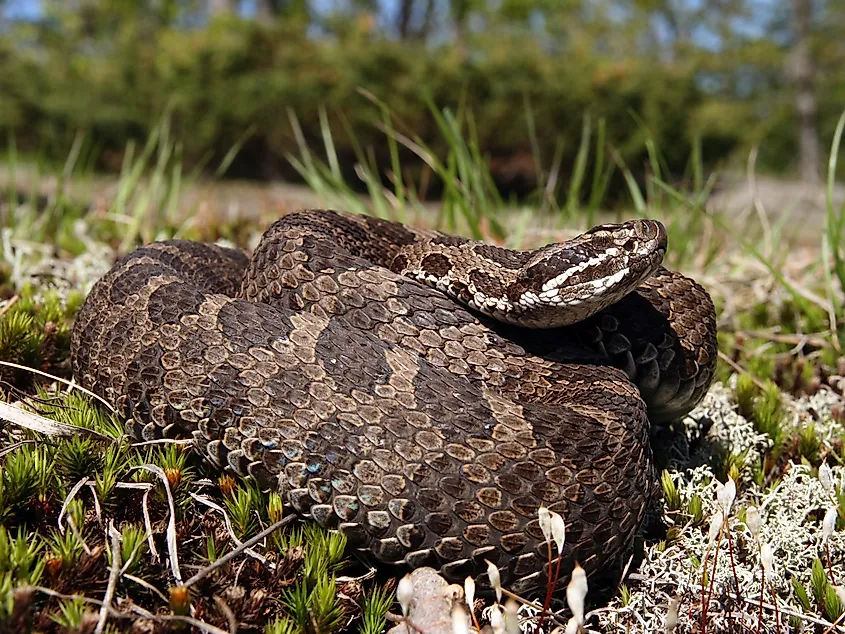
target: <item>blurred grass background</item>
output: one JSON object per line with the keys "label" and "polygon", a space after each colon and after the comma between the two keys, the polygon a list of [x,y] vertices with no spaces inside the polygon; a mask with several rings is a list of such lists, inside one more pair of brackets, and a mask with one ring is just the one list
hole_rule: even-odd
{"label": "blurred grass background", "polygon": [[[297,181],[303,178],[288,158],[304,143],[320,147],[330,126],[338,171],[360,192],[367,187],[354,173],[362,151],[371,159],[377,177],[388,182],[394,158],[378,127],[386,105],[399,129],[410,130],[438,156],[449,149],[430,103],[457,112],[471,112],[477,149],[487,158],[494,183],[504,198],[527,198],[546,187],[554,169],[562,197],[577,163],[586,116],[595,135],[600,125],[604,142],[640,183],[647,178],[650,142],[661,149],[667,179],[680,185],[695,151],[706,171],[744,169],[750,151],[756,151],[756,169],[763,175],[817,179],[845,97],[845,3],[827,0],[0,0],[0,128],[22,157],[61,165],[76,146],[77,171],[118,173],[125,161],[128,144],[145,142],[168,111],[179,159],[186,170],[204,170],[237,147],[224,173],[229,178]],[[440,198],[446,186],[422,159],[400,143],[398,150],[405,177],[416,182],[423,198]],[[616,169],[607,183],[608,203],[628,197],[625,175]],[[289,122],[295,115],[302,137]]]}

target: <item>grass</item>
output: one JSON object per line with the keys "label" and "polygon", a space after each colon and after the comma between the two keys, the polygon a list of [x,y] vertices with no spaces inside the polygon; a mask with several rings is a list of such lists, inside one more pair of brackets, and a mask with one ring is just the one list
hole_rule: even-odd
{"label": "grass", "polygon": [[[387,610],[394,611],[395,581],[356,579],[362,568],[347,556],[341,536],[305,523],[278,529],[244,553],[243,543],[286,517],[278,495],[212,471],[179,444],[136,446],[127,440],[117,419],[83,393],[45,376],[68,379],[69,327],[90,285],[115,256],[159,238],[228,239],[244,247],[263,226],[220,227],[194,220],[199,210],[181,202],[188,187],[210,187],[196,173],[182,173],[179,146],[165,118],[143,146],[129,145],[113,197],[103,203],[79,202],[63,194],[65,183],[88,178],[91,141],[80,135],[57,170],[35,163],[32,190],[20,201],[17,186],[1,198],[0,373],[6,401],[21,401],[29,412],[97,434],[57,437],[10,425],[0,429],[0,612],[9,622],[49,632],[97,620],[112,565],[121,562],[115,595],[162,617],[195,618],[226,631],[233,616],[242,632],[383,632]],[[356,182],[347,182],[334,149],[334,134],[322,110],[323,147],[317,152],[305,144],[295,116],[289,117],[300,151],[288,159],[325,205],[426,225],[517,248],[530,248],[602,222],[638,215],[658,218],[667,226],[670,242],[669,264],[700,278],[715,297],[720,313],[720,379],[727,385],[729,406],[747,425],[740,440],[729,438],[709,452],[704,471],[668,466],[662,473],[662,514],[672,526],[656,540],[646,535],[640,574],[647,576],[671,558],[683,573],[676,589],[692,622],[715,630],[726,612],[689,589],[690,578],[706,590],[711,582],[738,596],[727,604],[758,616],[755,592],[785,609],[797,624],[811,618],[832,624],[843,612],[834,585],[845,583],[840,562],[829,571],[825,557],[793,559],[786,542],[776,550],[789,568],[762,583],[759,555],[741,526],[746,507],[795,484],[798,470],[814,483],[823,464],[840,465],[845,461],[845,433],[833,410],[806,425],[795,405],[837,388],[836,377],[845,373],[841,344],[845,329],[845,210],[833,206],[833,182],[845,120],[843,113],[831,144],[824,228],[805,249],[816,261],[805,267],[785,221],[770,221],[764,211],[732,223],[705,207],[717,180],[705,172],[697,143],[681,181],[671,181],[659,148],[645,134],[648,163],[643,167],[625,165],[606,137],[604,122],[585,117],[575,163],[566,171],[554,155],[548,166],[535,153],[539,190],[519,205],[501,199],[478,143],[471,111],[447,112],[427,104],[447,152],[438,154],[372,95],[364,94],[374,105],[372,124],[381,132],[391,160],[387,174],[379,173],[370,148],[357,144]],[[613,612],[586,615],[606,631],[640,631],[641,622],[660,623],[668,610],[646,580],[630,577],[610,599]],[[725,520],[710,559],[706,538],[714,514],[712,486],[730,476],[739,486],[737,511]],[[5,160],[13,184],[23,182],[23,167],[13,139],[9,139]],[[629,204],[612,208],[607,188],[617,174],[628,187]],[[812,497],[839,510],[838,531],[845,521],[845,496],[841,483],[829,499]],[[58,178],[58,195],[40,201],[35,184],[48,175]],[[426,170],[415,180],[401,164],[408,152],[422,160]],[[537,124],[526,107],[526,137],[536,149]],[[222,176],[249,131],[212,171]],[[768,518],[772,543],[791,527]],[[436,205],[426,200],[428,186],[436,181],[444,192]],[[212,566],[189,590],[178,582]],[[184,626],[161,619],[162,632]],[[126,623],[111,618],[109,626],[119,630]]]}

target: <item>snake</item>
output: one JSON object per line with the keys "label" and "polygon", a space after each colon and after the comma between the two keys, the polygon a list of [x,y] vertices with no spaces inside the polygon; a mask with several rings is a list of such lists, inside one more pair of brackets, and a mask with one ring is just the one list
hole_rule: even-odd
{"label": "snake", "polygon": [[559,566],[561,583],[577,561],[589,577],[618,564],[640,528],[649,503],[659,495],[651,431],[685,416],[701,401],[713,380],[717,355],[715,306],[706,290],[694,280],[662,265],[669,243],[662,223],[645,219],[596,226],[573,238],[526,252],[363,214],[307,208],[282,215],[266,230],[252,252],[204,242],[173,239],[146,244],[121,257],[93,286],[76,317],[71,336],[71,365],[75,381],[112,404],[130,436],[137,439],[186,438],[212,468],[252,479],[265,489],[277,491],[291,511],[346,536],[348,548],[391,570],[431,566],[452,583],[473,575],[479,588],[490,588],[490,564],[499,570],[499,584],[529,596],[550,583],[549,548],[557,548],[539,517],[541,507],[562,516],[566,532]]}

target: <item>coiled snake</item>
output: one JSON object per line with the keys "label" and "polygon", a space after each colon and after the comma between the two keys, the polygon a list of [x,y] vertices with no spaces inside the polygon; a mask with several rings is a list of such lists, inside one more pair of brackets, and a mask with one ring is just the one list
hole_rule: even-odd
{"label": "coiled snake", "polygon": [[177,240],[143,246],[120,260],[90,291],[72,333],[72,368],[77,380],[113,404],[135,438],[193,436],[196,449],[207,459],[279,490],[289,505],[323,525],[343,530],[353,546],[370,552],[378,561],[413,567],[431,565],[455,582],[472,573],[483,587],[487,560],[498,565],[505,586],[529,594],[545,583],[546,548],[536,515],[540,504],[560,513],[566,521],[565,573],[576,559],[589,574],[617,561],[639,527],[656,482],[649,440],[650,424],[680,418],[700,401],[713,379],[716,357],[716,317],[709,295],[693,281],[660,266],[668,243],[661,223],[645,220],[597,227],[572,240],[524,253],[362,216],[315,209],[286,215],[269,228],[251,257],[224,247]]}

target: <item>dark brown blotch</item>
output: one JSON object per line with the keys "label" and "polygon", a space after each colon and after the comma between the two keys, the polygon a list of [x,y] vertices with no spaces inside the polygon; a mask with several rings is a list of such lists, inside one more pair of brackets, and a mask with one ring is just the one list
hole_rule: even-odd
{"label": "dark brown blotch", "polygon": [[446,561],[454,560],[462,556],[464,544],[463,540],[457,537],[445,537],[438,542],[435,546],[435,550],[440,557]]}
{"label": "dark brown blotch", "polygon": [[417,502],[426,509],[432,511],[440,511],[445,507],[446,499],[442,493],[436,489],[430,488],[423,488],[419,490],[417,497]]}
{"label": "dark brown blotch", "polygon": [[490,534],[490,527],[486,524],[477,524],[468,526],[464,531],[464,538],[471,544],[477,546],[484,546],[489,542]]}
{"label": "dark brown blotch", "polygon": [[406,525],[399,526],[396,532],[396,536],[399,541],[405,548],[412,549],[418,548],[423,542],[425,538],[425,533],[420,526],[413,524],[404,524]]}
{"label": "dark brown blotch", "polygon": [[503,294],[502,280],[478,269],[473,269],[469,275],[469,280],[475,287],[476,291],[489,296],[499,296]]}
{"label": "dark brown blotch", "polygon": [[414,551],[405,556],[405,563],[409,568],[414,569],[428,566],[429,567],[437,567],[439,563],[437,555],[434,549],[429,548],[424,550]]}
{"label": "dark brown blotch", "polygon": [[509,511],[497,511],[490,514],[489,519],[490,524],[497,530],[501,532],[506,533],[517,530],[519,526],[519,520],[513,512]]}
{"label": "dark brown blotch", "polygon": [[388,509],[392,515],[400,521],[406,522],[412,520],[416,510],[416,504],[411,500],[400,498],[392,499],[388,502]]}
{"label": "dark brown blotch", "polygon": [[454,504],[454,512],[462,521],[469,523],[481,521],[483,518],[485,513],[481,506],[477,503],[473,501],[460,501]]}
{"label": "dark brown blotch", "polygon": [[424,523],[429,530],[436,535],[441,536],[446,535],[452,527],[452,517],[450,513],[442,512],[432,513],[425,516]]}
{"label": "dark brown blotch", "polygon": [[524,549],[528,541],[526,534],[522,532],[506,534],[501,537],[500,542],[502,549],[511,554],[518,553]]}
{"label": "dark brown blotch", "polygon": [[421,260],[420,265],[424,272],[441,278],[451,271],[452,267],[451,261],[444,255],[437,253],[433,253],[426,256]]}

